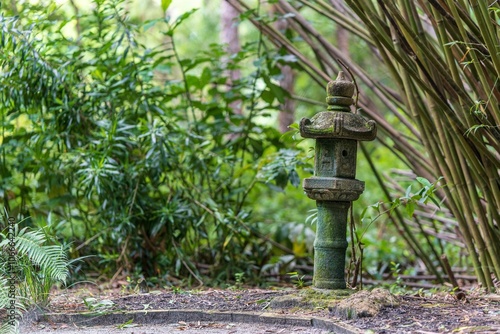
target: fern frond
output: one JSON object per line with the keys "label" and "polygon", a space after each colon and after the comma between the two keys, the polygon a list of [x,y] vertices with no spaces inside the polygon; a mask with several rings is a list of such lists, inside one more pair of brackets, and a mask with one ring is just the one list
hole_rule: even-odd
{"label": "fern frond", "polygon": [[19,323],[16,319],[14,327],[12,324],[8,322],[2,322],[0,325],[0,334],[19,334],[19,328],[18,330],[19,324]]}
{"label": "fern frond", "polygon": [[[34,231],[24,228],[16,235],[15,240],[16,248],[19,254],[27,256],[33,264],[39,266],[41,270],[54,280],[65,283],[69,274],[68,267],[68,259],[64,247],[60,245],[43,245],[47,240],[42,230]],[[0,244],[1,247],[6,240]]]}
{"label": "fern frond", "polygon": [[[16,319],[21,319],[22,315],[21,311],[26,309],[16,300],[15,304],[15,308],[16,320],[14,320],[14,325],[9,319],[7,313],[6,315],[0,314],[0,334],[9,334],[18,333],[18,329],[19,321]],[[11,303],[11,298],[9,298],[9,283],[6,278],[0,277],[0,310],[6,310]]]}
{"label": "fern frond", "polygon": [[[51,287],[58,281],[65,283],[69,273],[69,264],[66,253],[66,247],[59,244],[54,245],[46,244],[49,238],[45,234],[43,229],[34,231],[27,228],[15,232],[14,241],[16,253],[15,268],[10,268],[18,275],[17,280],[19,281],[17,285],[18,291],[18,300],[23,302],[26,305],[33,304],[42,304],[47,303]],[[1,232],[0,235],[5,239],[0,242],[0,249],[7,246],[10,241]],[[7,266],[4,260],[0,265],[0,273],[7,273]]]}
{"label": "fern frond", "polygon": [[3,278],[0,278],[0,310],[5,309],[8,305],[10,301],[9,297],[8,296],[8,283],[7,279]]}

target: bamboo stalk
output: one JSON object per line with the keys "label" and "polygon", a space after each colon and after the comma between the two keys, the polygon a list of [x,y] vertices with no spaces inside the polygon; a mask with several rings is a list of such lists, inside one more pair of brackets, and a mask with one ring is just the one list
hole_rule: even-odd
{"label": "bamboo stalk", "polygon": [[[333,71],[339,66],[335,66],[329,57],[320,49],[316,45],[313,41],[308,35],[295,20],[288,20],[293,30],[298,33],[311,48],[315,54],[319,64],[321,67],[324,73],[328,75],[329,77],[333,76]],[[277,7],[281,14],[288,13],[279,3]],[[330,73],[328,73],[327,69],[325,65],[330,69]]]}
{"label": "bamboo stalk", "polygon": [[[480,76],[479,77],[481,84],[478,88],[489,87],[487,81],[479,63],[477,61],[473,61],[473,66],[477,72],[476,76]],[[455,6],[451,0],[447,0],[449,5],[449,8],[456,21],[460,18],[459,8]],[[458,23],[458,28],[463,41],[466,43],[470,44],[470,42],[467,33],[462,25]],[[492,112],[492,116],[495,120],[497,124],[500,123],[500,111],[498,111],[498,102],[496,105],[492,105],[493,109]],[[480,59],[477,54],[477,53],[474,47],[467,50],[471,54],[471,58],[474,60]],[[483,92],[486,94],[487,96],[487,92]]]}
{"label": "bamboo stalk", "polygon": [[364,40],[370,41],[369,34],[363,27],[356,22],[346,19],[340,12],[336,10],[332,7],[327,5],[321,1],[318,1],[318,3],[321,7],[321,8],[314,3],[310,1],[302,0],[298,0],[299,2],[315,11],[319,14],[324,16],[330,19],[338,24],[353,34],[358,36]]}
{"label": "bamboo stalk", "polygon": [[[476,234],[475,238],[478,245],[478,251],[482,251],[486,246],[487,252],[485,252],[485,256],[489,257],[491,262],[492,262],[497,276],[500,276],[500,254],[497,254],[495,245],[491,238],[490,230],[483,210],[482,209],[479,200],[478,194],[467,168],[462,168],[465,177],[465,181],[469,191],[469,197],[472,201],[472,206],[479,221],[479,228],[474,224],[472,231]],[[462,158],[461,165],[464,167],[465,163]],[[489,268],[488,273],[489,275]]]}
{"label": "bamboo stalk", "polygon": [[[487,3],[476,0],[469,2],[462,0],[400,0],[396,1],[348,0],[344,1],[351,9],[347,15],[322,0],[314,2],[298,0],[304,5],[366,41],[369,47],[377,49],[375,61],[382,61],[393,78],[396,90],[371,77],[368,72],[352,62],[323,35],[290,2],[279,0],[283,14],[293,13],[289,19],[296,31],[315,54],[317,63],[308,60],[301,48],[262,22],[254,15],[250,15],[252,21],[274,45],[284,48],[299,59],[299,63],[313,79],[320,84],[339,68],[337,58],[347,64],[362,85],[362,89],[369,89],[375,97],[371,99],[364,97],[358,102],[367,115],[380,124],[379,141],[419,175],[431,180],[443,175],[447,185],[436,192],[448,210],[433,218],[432,210],[427,208],[415,212],[418,217],[412,223],[397,215],[389,218],[415,254],[425,256],[424,262],[430,271],[437,270],[431,259],[437,258],[438,250],[432,248],[433,256],[429,257],[419,245],[422,239],[431,247],[434,237],[449,243],[451,233],[455,233],[456,243],[464,242],[479,281],[485,288],[492,288],[491,273],[500,278],[500,233],[496,229],[500,221],[500,174],[500,99],[499,82],[500,56],[497,52],[500,31],[495,24],[496,14],[488,15]],[[371,166],[386,197],[392,197],[382,178],[378,175],[375,167]],[[387,120],[387,114],[394,115],[400,122],[399,127]],[[382,139],[387,135],[395,142],[391,147]],[[242,4],[245,0],[230,0]],[[451,223],[449,217],[453,217],[457,222]],[[460,233],[453,231],[457,225]]]}
{"label": "bamboo stalk", "polygon": [[[330,43],[306,20],[289,4],[283,0],[280,0],[280,5],[289,12],[295,14],[294,19],[306,30],[314,37],[317,39],[321,46],[325,48],[329,53],[335,56],[335,58],[341,59],[343,63],[347,64],[351,63],[350,59],[343,53],[335,47]],[[351,69],[355,75],[359,77],[363,82],[372,84],[370,87],[380,100],[386,104],[390,108],[394,108],[380,88],[380,85],[374,80],[367,75],[366,72],[357,66],[352,66]]]}
{"label": "bamboo stalk", "polygon": [[490,55],[493,64],[496,70],[496,77],[500,77],[500,58],[496,52],[499,42],[493,30],[493,28],[489,21],[490,21],[485,1],[471,0],[472,8],[476,17],[481,33],[485,41],[485,43],[488,49],[491,50]]}
{"label": "bamboo stalk", "polygon": [[[294,46],[287,42],[286,38],[273,27],[268,25],[262,24],[257,20],[255,14],[253,15],[255,16],[248,18],[253,24],[261,29],[271,38],[271,42],[276,45],[284,48],[293,55],[297,57],[304,66],[302,68],[314,79],[319,85],[324,86],[325,82],[327,82],[331,79],[321,71],[311,62],[296,48]],[[242,0],[227,0],[233,7],[241,13],[242,13],[251,9],[244,4]]]}
{"label": "bamboo stalk", "polygon": [[[397,208],[394,212],[397,218],[397,221],[392,215],[388,215],[400,234],[406,241],[413,251],[424,263],[428,269],[440,278],[440,275],[436,268],[428,256],[423,250],[420,244],[415,238],[414,234],[409,230],[408,226],[404,222],[404,218]],[[392,202],[392,198],[374,165],[372,160],[365,147],[363,143],[360,143],[360,147],[363,153],[365,158],[369,164],[379,184],[382,189],[385,196],[388,201]],[[401,223],[396,223],[399,221]]]}
{"label": "bamboo stalk", "polygon": [[[444,162],[438,163],[435,160],[434,165],[434,166],[439,168],[440,166],[443,167],[447,165]],[[411,107],[413,103],[413,98],[409,96],[408,101]],[[424,144],[426,142],[426,146],[433,145],[433,141],[428,142],[424,140]],[[469,236],[468,244],[473,247],[472,239]],[[476,272],[479,272],[479,261],[476,261],[477,266],[475,266],[476,268]],[[414,113],[414,117],[418,120],[420,119],[418,113]],[[449,172],[448,172],[443,173],[448,175],[447,179],[451,180],[454,178],[450,177]],[[429,127],[425,126],[425,128],[422,123],[419,127],[424,130]],[[413,111],[417,110],[417,108],[414,104],[410,109],[415,110]],[[437,152],[435,146],[434,149],[430,148],[430,151]],[[406,84],[407,88],[407,92],[410,88],[409,83]],[[403,81],[405,81],[406,76],[403,76]],[[459,213],[459,210],[455,210],[456,213]],[[398,42],[397,38],[396,40],[395,39],[396,43]],[[437,157],[440,157],[439,153]],[[486,283],[486,281],[483,282]],[[424,138],[426,137],[425,135]]]}
{"label": "bamboo stalk", "polygon": [[[422,227],[421,231],[424,233],[439,239],[448,243],[456,245],[458,247],[463,248],[467,246],[462,242],[458,241],[455,233],[448,233],[436,231],[435,229],[428,226],[424,226],[422,223],[421,227]],[[404,224],[408,224],[410,227],[415,228],[415,234],[420,228],[419,223],[416,223],[414,220],[406,219]],[[415,215],[419,213],[418,211],[415,211]],[[427,225],[432,225],[429,221]]]}
{"label": "bamboo stalk", "polygon": [[[342,52],[326,41],[307,21],[303,20],[297,11],[287,3],[281,0],[280,5],[286,10],[294,14],[296,19],[301,26],[319,40],[319,42],[329,53],[341,58],[343,62],[348,63],[349,59],[345,58]],[[388,96],[384,93],[384,89],[380,89],[380,84],[372,80],[358,67],[354,66],[352,69],[361,79],[366,84],[370,87],[373,92],[375,92],[380,99],[385,105],[392,106],[388,99]],[[392,113],[397,116],[400,121],[407,126],[410,131],[415,135],[418,136],[417,132],[409,122],[401,116],[397,109],[398,108],[392,108]],[[308,37],[304,37],[301,29],[295,29],[303,38],[308,39]],[[314,45],[312,46],[316,52],[320,53]],[[326,63],[331,67],[331,61]],[[324,60],[324,57],[320,58]]]}
{"label": "bamboo stalk", "polygon": [[[411,66],[407,67],[405,67],[409,72],[413,80],[415,80],[424,91],[431,96],[434,101],[439,104],[442,109],[446,114],[449,118],[449,122],[451,123],[451,126],[456,127],[460,133],[465,133],[465,128],[457,117],[453,112],[452,108],[444,102],[444,97],[436,96],[433,91],[429,90],[428,85],[420,77],[414,70],[411,70]],[[474,138],[471,139],[475,142],[474,146],[478,148],[482,151],[481,154],[491,155],[491,153],[486,149]],[[396,57],[401,64],[409,65],[403,59],[402,57]],[[433,90],[439,91],[433,81],[428,82],[436,89]],[[427,50],[426,54],[429,53],[434,53]],[[425,77],[429,78],[428,73]],[[434,61],[438,61],[436,58]]]}

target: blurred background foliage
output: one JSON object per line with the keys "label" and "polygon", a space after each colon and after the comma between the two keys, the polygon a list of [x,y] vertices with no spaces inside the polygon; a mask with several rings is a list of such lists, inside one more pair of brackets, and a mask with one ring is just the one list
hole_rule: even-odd
{"label": "blurred background foliage", "polygon": [[[26,219],[22,224],[50,231],[69,251],[71,258],[89,256],[72,267],[72,280],[91,278],[105,282],[126,276],[145,277],[151,284],[222,284],[235,280],[235,274],[244,273],[247,283],[264,284],[282,281],[291,270],[311,274],[315,203],[304,196],[300,180],[313,174],[313,140],[301,140],[292,122],[324,110],[325,84],[346,66],[354,75],[360,90],[359,106],[363,114],[379,123],[380,133],[377,141],[363,144],[358,157],[358,179],[366,181],[366,190],[352,208],[357,234],[349,237],[358,248],[349,248],[351,259],[363,254],[363,275],[376,279],[391,277],[391,263],[397,263],[405,274],[428,273],[441,284],[446,276],[441,257],[445,254],[456,271],[475,274],[483,286],[492,288],[499,271],[495,258],[498,254],[498,151],[498,71],[493,56],[484,54],[498,38],[498,4],[492,3],[485,18],[474,7],[459,0],[457,14],[442,1],[426,4],[410,1],[387,6],[375,1],[335,1],[182,1],[125,0],[65,1],[6,1],[1,8],[0,94],[1,98],[0,202],[13,214]],[[424,201],[421,195],[432,188],[436,203]],[[442,85],[449,70],[455,85]],[[416,33],[425,35],[425,47],[416,41]],[[398,14],[410,18],[411,26],[405,26]],[[477,13],[467,20],[463,12]],[[438,60],[439,71],[429,67]],[[451,20],[441,26],[442,15]],[[438,59],[426,59],[431,51]],[[474,212],[466,206],[475,202]],[[481,76],[480,85],[472,79]]]}

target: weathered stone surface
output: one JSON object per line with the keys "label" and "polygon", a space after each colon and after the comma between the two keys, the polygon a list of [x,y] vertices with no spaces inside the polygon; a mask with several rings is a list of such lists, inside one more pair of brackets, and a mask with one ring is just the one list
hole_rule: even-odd
{"label": "weathered stone surface", "polygon": [[[338,96],[341,97],[352,97],[355,91],[355,87],[353,83],[347,80],[343,71],[340,71],[335,81],[330,81],[327,85],[326,91],[328,97]],[[352,101],[347,105],[351,105],[353,103]]]}
{"label": "weathered stone surface", "polygon": [[273,309],[290,309],[298,307],[305,308],[309,308],[310,304],[306,301],[305,302],[304,297],[296,294],[292,294],[294,295],[287,295],[276,297],[271,301],[269,306]]}
{"label": "weathered stone surface", "polygon": [[364,190],[364,182],[359,180],[338,178],[313,177],[304,179],[303,184],[304,190],[308,197],[314,200],[325,201],[346,201],[350,202],[358,199],[360,195]]}
{"label": "weathered stone surface", "polygon": [[348,139],[360,141],[369,141],[376,138],[377,131],[375,121],[371,120],[366,120],[363,116],[347,112],[337,111],[324,111],[317,114],[310,119],[304,117],[300,122],[300,132],[303,138],[331,138]]}
{"label": "weathered stone surface", "polygon": [[346,287],[344,268],[345,266],[345,256],[347,245],[346,237],[347,223],[347,213],[351,202],[331,201],[317,201],[318,215],[318,220],[316,236],[314,243],[315,254],[314,259],[314,274],[313,281],[314,287],[321,289],[345,289]]}
{"label": "weathered stone surface", "polygon": [[367,141],[375,139],[377,131],[375,122],[367,119],[360,115],[351,113],[351,105],[353,104],[354,84],[346,79],[343,72],[339,72],[338,78],[334,81],[330,81],[327,86],[327,97],[328,111],[324,111],[317,114],[310,119],[304,117],[300,122],[300,132],[303,137],[308,138],[325,138],[348,139],[359,141]]}
{"label": "weathered stone surface", "polygon": [[377,288],[371,291],[363,290],[356,293],[348,298],[343,300],[330,310],[335,315],[345,319],[354,319],[362,317],[372,317],[378,314],[383,307],[394,307],[399,304],[396,297],[392,295],[386,290],[379,288]]}
{"label": "weathered stone surface", "polygon": [[344,139],[318,139],[315,148],[315,174],[325,177],[355,178],[356,170],[357,141]]}
{"label": "weathered stone surface", "polygon": [[327,308],[333,307],[342,300],[345,299],[354,293],[354,290],[341,289],[333,290],[329,289],[305,288],[299,290],[295,293],[287,295],[274,297],[269,306],[272,309],[289,309],[300,308],[304,309]]}
{"label": "weathered stone surface", "polygon": [[317,138],[315,150],[315,176],[304,180],[303,184],[304,190],[308,197],[317,201],[318,213],[316,239],[314,245],[315,252],[314,261],[314,273],[313,284],[315,288],[324,289],[346,289],[345,268],[347,214],[351,202],[359,198],[364,189],[364,182],[355,179],[356,167],[357,141],[364,140],[373,140],[376,136],[376,123],[365,119],[360,115],[350,113],[355,85],[347,80],[341,71],[338,78],[327,85],[327,96],[328,110],[319,113],[310,119],[303,118],[300,123],[300,132],[303,138]]}
{"label": "weathered stone surface", "polygon": [[[361,333],[355,328],[337,321],[309,316],[275,314],[271,313],[238,312],[234,313],[228,312],[211,312],[192,310],[150,310],[146,311],[137,311],[117,312],[91,315],[78,313],[64,314],[50,313],[41,315],[41,320],[47,321],[46,325],[37,321],[36,327],[31,321],[22,324],[20,333],[52,333],[51,328],[60,325],[65,327],[58,328],[56,332],[72,333],[103,333],[107,330],[111,333],[130,332],[123,328],[115,331],[116,327],[130,321],[136,326],[140,326],[140,332],[154,333],[158,332],[171,333],[181,330],[191,333],[199,332],[228,333],[227,328],[218,328],[218,326],[209,326],[205,329],[201,324],[206,323],[222,322],[228,324],[237,323],[239,327],[248,327],[247,333],[270,331],[275,332],[286,332],[316,333],[315,328],[325,329],[337,333],[344,333],[348,334]],[[186,323],[185,328],[180,328],[179,323]],[[198,325],[191,330],[191,322]],[[46,329],[37,330],[39,326]],[[244,326],[251,323],[252,327]],[[282,328],[272,328],[278,325]],[[102,326],[110,326],[108,328]]]}

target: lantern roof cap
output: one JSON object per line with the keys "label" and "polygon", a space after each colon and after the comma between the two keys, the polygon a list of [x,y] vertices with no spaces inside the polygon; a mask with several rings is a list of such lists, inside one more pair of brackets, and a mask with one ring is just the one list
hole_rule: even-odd
{"label": "lantern roof cap", "polygon": [[303,138],[329,138],[348,139],[362,141],[369,141],[375,139],[377,131],[376,124],[373,120],[366,120],[363,116],[351,112],[351,105],[354,103],[352,97],[354,93],[355,86],[352,82],[347,80],[344,72],[340,71],[336,80],[328,82],[326,90],[327,94],[326,101],[328,105],[327,111],[320,112],[310,119],[304,117],[300,122],[300,132]]}

